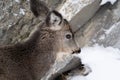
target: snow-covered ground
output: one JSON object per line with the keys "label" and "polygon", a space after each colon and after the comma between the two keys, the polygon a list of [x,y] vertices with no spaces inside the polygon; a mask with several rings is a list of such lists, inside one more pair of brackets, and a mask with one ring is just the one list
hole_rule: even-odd
{"label": "snow-covered ground", "polygon": [[108,2],[111,2],[109,3],[113,4],[118,0],[102,0],[101,5],[103,5]]}
{"label": "snow-covered ground", "polygon": [[89,65],[92,70],[92,72],[87,76],[86,77],[82,76],[75,76],[70,79],[71,80],[120,80],[120,50],[112,47],[106,47],[106,48],[102,46],[96,45],[92,46],[94,47],[87,47],[83,48],[81,54],[78,55],[82,60],[83,63]]}

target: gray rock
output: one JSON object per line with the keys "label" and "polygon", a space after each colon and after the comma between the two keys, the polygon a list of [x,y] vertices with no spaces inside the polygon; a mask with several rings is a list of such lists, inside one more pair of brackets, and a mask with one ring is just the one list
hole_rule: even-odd
{"label": "gray rock", "polygon": [[[29,5],[29,0],[0,0],[0,42],[1,46],[3,43],[4,45],[7,44],[14,44],[18,42],[22,41],[28,37],[30,33],[37,24],[39,23],[44,19],[46,15],[38,17],[40,18],[38,19],[36,19],[34,15],[33,17],[32,11],[31,13]],[[43,1],[49,6],[49,8],[53,9],[57,7],[65,1],[63,0],[53,0],[55,1],[49,0],[40,0]],[[44,12],[41,12],[41,14],[44,14]]]}
{"label": "gray rock", "polygon": [[70,70],[80,66],[81,64],[81,62],[80,58],[73,56],[67,56],[69,57],[65,57],[63,61],[59,62],[55,61],[57,62],[52,66],[51,70],[40,80],[53,80],[58,76],[62,74],[62,73]]}
{"label": "gray rock", "polygon": [[[20,34],[20,32],[25,25],[27,30],[28,28],[28,31],[26,31],[22,34],[24,34],[24,36],[26,36],[26,34],[29,34],[32,29],[31,30],[32,26],[30,29],[30,25],[31,27],[33,23],[34,24],[34,22],[32,22],[32,20],[34,17],[29,9],[28,1],[23,1],[17,2],[14,0],[15,1],[11,0],[1,0],[0,3],[4,4],[0,6],[0,30],[1,31],[5,33],[3,34],[0,32],[0,35],[2,35],[0,39],[0,44],[13,44],[19,41],[19,40],[23,40],[25,37],[22,37],[23,35]],[[32,24],[30,24],[31,22]]]}
{"label": "gray rock", "polygon": [[93,17],[93,16],[99,8],[100,6],[100,4],[101,0],[94,0],[93,2],[89,4],[84,7],[73,17],[72,18],[70,21],[70,22],[72,26],[72,30],[75,32],[77,30],[86,23],[89,19]]}
{"label": "gray rock", "polygon": [[120,15],[119,17],[120,9],[120,1],[118,1],[118,2],[113,5],[113,6],[109,3],[106,4],[102,6],[93,18],[86,23],[88,24],[86,24],[77,32],[76,32],[75,36],[76,34],[76,40],[81,47],[86,46],[90,46],[96,44],[96,43],[104,46],[111,46],[115,47],[120,48],[119,43],[120,43],[119,39],[120,35],[119,31],[120,33],[119,25],[120,27],[119,22],[120,24]]}
{"label": "gray rock", "polygon": [[70,21],[70,22],[72,26],[72,30],[75,31],[77,30],[82,26],[95,14],[98,9],[99,9],[101,0],[74,0],[76,1],[70,0],[68,0],[59,8],[59,12],[69,21]]}

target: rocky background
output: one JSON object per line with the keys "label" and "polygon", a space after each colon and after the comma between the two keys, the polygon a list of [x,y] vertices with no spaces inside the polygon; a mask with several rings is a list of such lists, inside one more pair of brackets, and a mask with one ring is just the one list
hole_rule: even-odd
{"label": "rocky background", "polygon": [[86,24],[82,26],[76,34],[77,38],[77,42],[82,46],[88,45],[89,46],[90,46],[97,43],[97,44],[102,45],[106,47],[108,46],[112,46],[118,48],[120,48],[120,39],[119,41],[120,37],[120,0],[119,0],[113,5],[109,4],[111,3],[106,3],[106,4],[101,6],[95,14]]}

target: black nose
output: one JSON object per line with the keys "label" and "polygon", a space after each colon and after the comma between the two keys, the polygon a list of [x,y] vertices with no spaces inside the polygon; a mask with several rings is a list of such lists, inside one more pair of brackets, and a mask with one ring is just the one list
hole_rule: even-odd
{"label": "black nose", "polygon": [[73,54],[76,54],[81,52],[81,49],[80,49],[73,51],[72,55]]}

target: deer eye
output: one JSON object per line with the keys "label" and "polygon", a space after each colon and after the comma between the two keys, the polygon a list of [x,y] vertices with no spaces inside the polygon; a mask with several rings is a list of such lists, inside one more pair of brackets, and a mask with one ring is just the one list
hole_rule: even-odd
{"label": "deer eye", "polygon": [[72,37],[72,35],[71,34],[67,34],[66,37],[67,39],[71,39]]}

